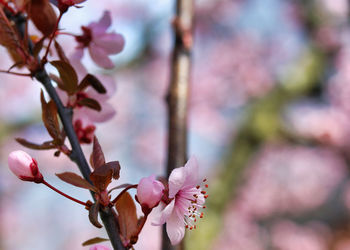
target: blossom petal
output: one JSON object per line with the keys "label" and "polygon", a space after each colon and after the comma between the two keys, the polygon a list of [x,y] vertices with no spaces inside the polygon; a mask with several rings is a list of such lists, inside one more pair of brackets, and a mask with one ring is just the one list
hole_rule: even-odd
{"label": "blossom petal", "polygon": [[174,198],[175,196],[178,192],[184,185],[186,177],[185,167],[181,167],[179,168],[177,168],[172,171],[169,177],[169,198]]}
{"label": "blossom petal", "polygon": [[125,42],[124,38],[121,34],[113,33],[108,33],[110,34],[105,34],[97,36],[94,36],[93,40],[98,46],[102,48],[109,54],[116,54],[122,51],[124,47]]}
{"label": "blossom petal", "polygon": [[197,161],[195,157],[193,156],[191,156],[189,160],[187,162],[184,167],[185,171],[186,180],[185,181],[185,185],[186,187],[191,186],[193,187],[197,185],[198,183],[198,175],[199,169]]}
{"label": "blossom petal", "polygon": [[179,243],[183,239],[185,232],[185,230],[183,218],[178,216],[177,213],[172,213],[170,217],[168,218],[166,226],[166,230],[172,245],[175,245]]}
{"label": "blossom petal", "polygon": [[74,53],[69,56],[69,60],[71,64],[74,68],[77,74],[79,79],[81,79],[87,74],[87,70],[86,69],[81,62],[81,60],[83,56],[84,52],[83,48],[77,48],[74,52]]}
{"label": "blossom petal", "polygon": [[111,16],[109,11],[104,11],[103,15],[101,18],[98,22],[94,22],[87,26],[96,34],[100,34],[105,33],[105,32],[111,24],[112,20],[111,21]]}
{"label": "blossom petal", "polygon": [[81,120],[85,120],[87,119],[92,122],[104,122],[111,119],[117,113],[114,109],[110,104],[105,102],[106,103],[100,103],[103,110],[99,111],[98,111],[85,107],[75,110],[74,116],[74,120],[81,119]]}
{"label": "blossom petal", "polygon": [[91,45],[89,47],[89,52],[91,57],[95,63],[101,67],[108,69],[110,69],[114,67],[114,66],[113,62],[109,59],[108,55],[104,49],[100,47],[93,43],[91,43]]}
{"label": "blossom petal", "polygon": [[153,226],[159,226],[165,223],[171,215],[173,213],[175,204],[175,199],[174,199],[163,209],[160,215],[160,217],[153,222],[152,223]]}

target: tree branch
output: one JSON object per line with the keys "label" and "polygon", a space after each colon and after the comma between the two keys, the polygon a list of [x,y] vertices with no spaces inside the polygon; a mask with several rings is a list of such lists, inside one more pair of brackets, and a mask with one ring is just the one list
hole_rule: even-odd
{"label": "tree branch", "polygon": [[[38,70],[37,70],[33,76],[40,82],[41,82],[50,97],[56,104],[59,116],[63,125],[64,129],[72,147],[72,151],[70,155],[70,159],[75,162],[79,169],[85,179],[91,183],[90,176],[91,171],[87,161],[82,150],[78,139],[73,126],[72,122],[72,118],[73,112],[71,108],[66,108],[62,103],[45,69],[43,68]],[[119,231],[119,226],[115,211],[111,208],[107,207],[100,211],[100,215],[109,237],[114,250],[124,250],[125,248],[122,243],[120,238]],[[25,36],[25,30],[26,18],[22,15],[15,15],[17,16],[10,15],[10,17],[15,23],[19,31],[22,38]],[[29,52],[32,53],[33,44],[29,40],[28,43]],[[94,193],[90,192],[94,200],[95,198]],[[37,58],[38,62],[40,62],[40,58]]]}
{"label": "tree branch", "polygon": [[[174,168],[182,166],[185,164],[187,157],[187,118],[188,102],[191,67],[192,31],[193,27],[194,5],[193,0],[176,0],[176,15],[173,23],[175,36],[175,43],[172,57],[171,74],[171,78],[167,96],[168,112],[168,145],[167,168],[166,172],[168,177]],[[183,243],[176,247],[172,246],[167,236],[166,237],[165,227],[163,227],[162,250],[180,249],[184,248]]]}

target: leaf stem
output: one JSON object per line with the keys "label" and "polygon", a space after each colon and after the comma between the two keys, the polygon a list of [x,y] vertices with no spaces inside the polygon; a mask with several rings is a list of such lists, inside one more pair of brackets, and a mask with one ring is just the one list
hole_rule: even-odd
{"label": "leaf stem", "polygon": [[73,201],[86,207],[88,207],[88,204],[87,203],[74,198],[68,195],[57,189],[48,183],[47,183],[44,179],[41,183],[45,185],[54,191],[67,198]]}

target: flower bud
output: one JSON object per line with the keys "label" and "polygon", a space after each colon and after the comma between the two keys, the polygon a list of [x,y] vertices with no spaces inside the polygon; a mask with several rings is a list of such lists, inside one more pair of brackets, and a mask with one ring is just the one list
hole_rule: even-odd
{"label": "flower bud", "polygon": [[39,183],[43,180],[43,176],[42,175],[39,171],[36,160],[31,157],[30,155],[23,151],[19,150],[17,151],[12,151],[8,157],[8,164],[11,171],[20,179],[24,181],[31,181]]}
{"label": "flower bud", "polygon": [[99,244],[97,245],[95,245],[89,248],[91,249],[88,250],[109,250],[111,249],[107,247]]}
{"label": "flower bud", "polygon": [[161,199],[163,194],[164,186],[161,182],[155,179],[155,175],[151,175],[153,176],[142,178],[140,181],[137,188],[137,198],[143,209],[144,211],[144,208],[152,209],[153,207],[157,206]]}

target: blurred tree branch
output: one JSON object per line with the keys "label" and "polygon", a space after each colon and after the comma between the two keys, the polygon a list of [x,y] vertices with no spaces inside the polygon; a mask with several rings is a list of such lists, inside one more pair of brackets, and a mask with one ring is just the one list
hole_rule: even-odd
{"label": "blurred tree branch", "polygon": [[[193,0],[176,0],[176,14],[173,23],[175,42],[172,57],[171,74],[170,83],[167,95],[168,113],[168,145],[167,168],[166,173],[168,178],[172,170],[185,164],[187,157],[187,116],[189,89],[191,70],[192,29],[193,29],[194,4]],[[166,230],[164,225],[163,229],[162,246],[162,250],[179,249],[184,248],[183,242],[177,246],[172,246],[166,234]]]}

